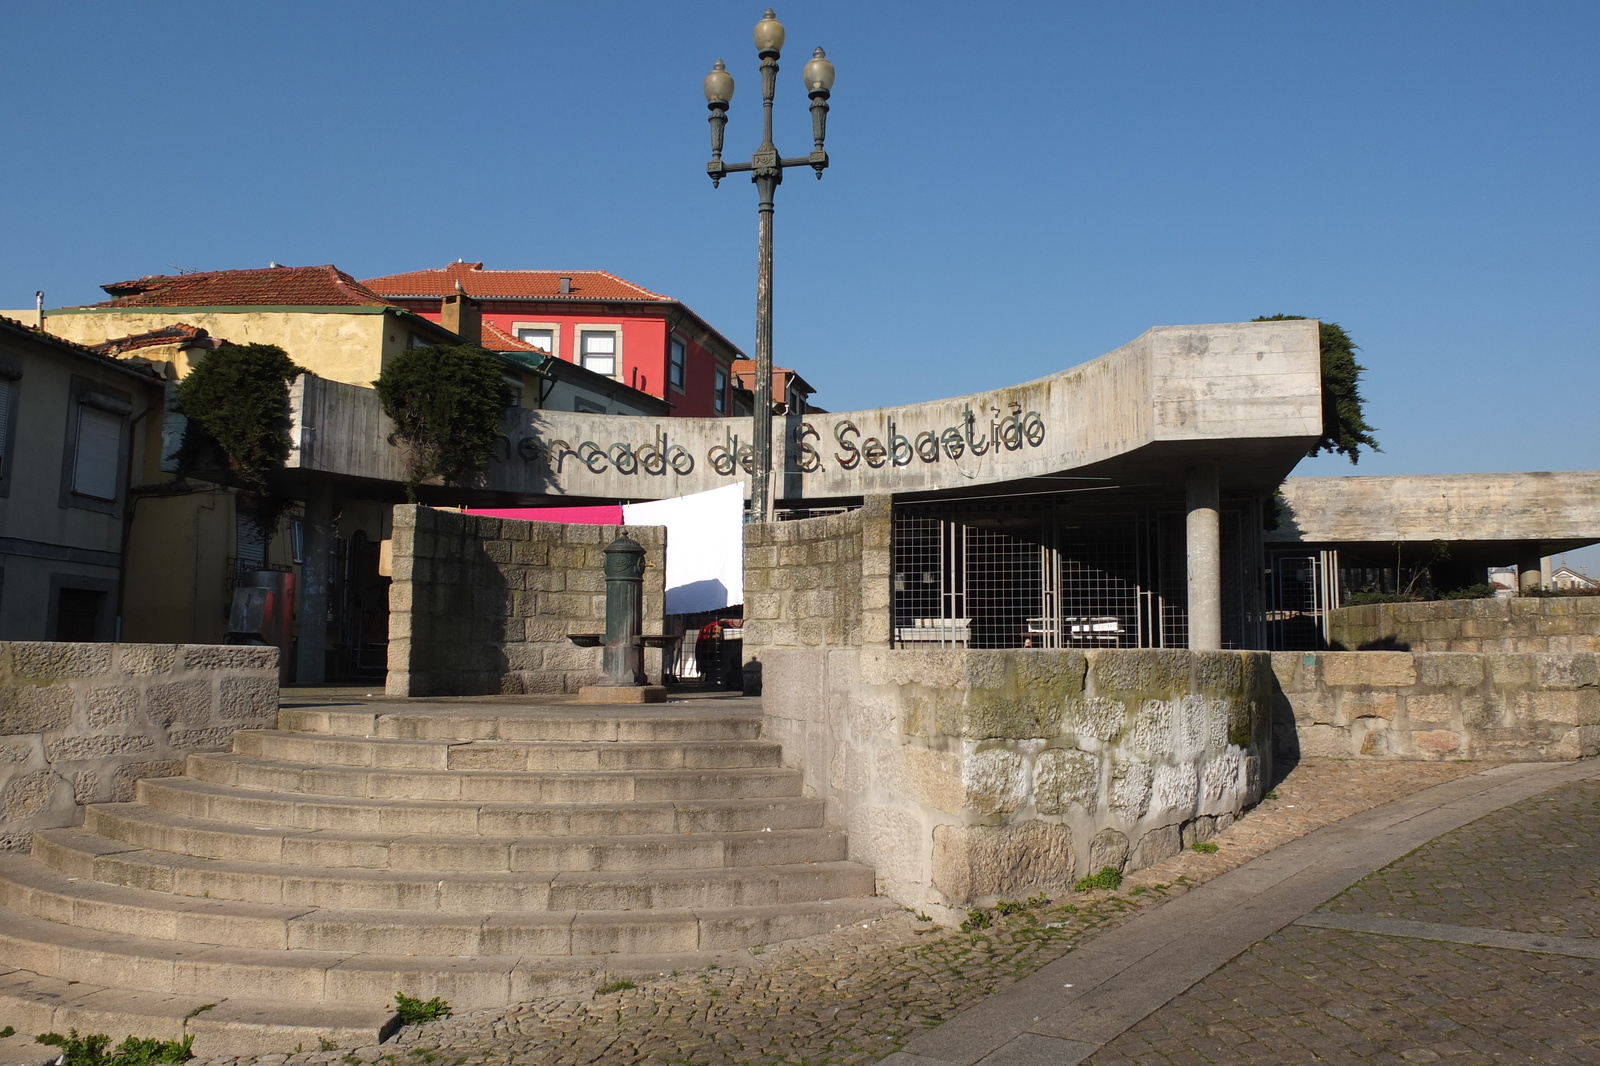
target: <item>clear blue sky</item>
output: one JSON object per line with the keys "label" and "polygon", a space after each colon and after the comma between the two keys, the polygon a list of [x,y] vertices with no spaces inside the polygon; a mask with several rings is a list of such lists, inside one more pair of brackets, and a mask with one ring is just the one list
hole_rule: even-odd
{"label": "clear blue sky", "polygon": [[[1327,458],[1301,464],[1304,474],[1493,471],[1600,467],[1600,3],[1427,2],[1183,3],[779,3],[788,34],[778,100],[778,147],[792,156],[809,150],[809,119],[798,70],[819,42],[838,66],[824,181],[791,171],[777,199],[776,360],[801,370],[831,409],[909,402],[1025,380],[1096,356],[1155,324],[1231,321],[1283,311],[1341,322],[1361,346],[1370,415],[1385,450],[1357,466]],[[762,3],[66,3],[0,2],[9,45],[0,73],[7,161],[0,176],[8,216],[0,265],[0,308],[93,301],[101,283],[174,270],[333,262],[359,277],[439,265],[458,257],[500,268],[603,268],[684,300],[743,347],[753,348],[755,196],[744,178],[710,188],[701,77],[720,56],[739,82],[728,129],[728,157],[747,158],[759,137],[759,79],[750,33]]]}

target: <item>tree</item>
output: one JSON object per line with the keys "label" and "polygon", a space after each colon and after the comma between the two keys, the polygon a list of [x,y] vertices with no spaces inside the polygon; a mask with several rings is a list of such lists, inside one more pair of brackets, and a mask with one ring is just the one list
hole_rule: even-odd
{"label": "tree", "polygon": [[267,344],[221,345],[195,366],[176,388],[177,407],[190,421],[179,456],[185,469],[212,444],[220,450],[235,481],[258,498],[253,519],[269,541],[290,501],[271,492],[268,482],[270,475],[284,468],[290,449],[289,431],[291,424],[287,385],[305,369],[294,364],[282,347]]}
{"label": "tree", "polygon": [[439,476],[452,483],[464,482],[487,462],[499,429],[500,415],[509,400],[498,360],[483,349],[463,346],[436,345],[408,349],[391,360],[374,383],[384,412],[395,425],[394,439],[406,449],[406,488],[408,500],[415,503],[420,484]]}
{"label": "tree", "polygon": [[[1364,400],[1359,391],[1360,377],[1365,368],[1356,362],[1354,354],[1359,349],[1339,324],[1321,321],[1319,339],[1323,412],[1321,437],[1307,454],[1314,457],[1324,451],[1345,455],[1353,465],[1358,462],[1360,448],[1364,446],[1373,451],[1381,451],[1374,435],[1376,430],[1364,419]],[[1306,316],[1278,314],[1258,317],[1254,321],[1304,320]]]}

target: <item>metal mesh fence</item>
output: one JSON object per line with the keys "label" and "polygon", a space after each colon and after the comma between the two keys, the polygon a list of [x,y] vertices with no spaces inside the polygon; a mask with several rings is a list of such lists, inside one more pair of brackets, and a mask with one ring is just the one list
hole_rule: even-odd
{"label": "metal mesh fence", "polygon": [[[900,646],[939,644],[981,648],[1062,647],[1187,647],[1188,633],[1186,557],[1183,514],[1147,509],[1085,511],[1051,501],[913,505],[896,508],[893,549],[893,637]],[[1249,561],[1260,554],[1246,506],[1223,509],[1224,643],[1231,647],[1259,646],[1259,592],[1250,583],[1260,568]]]}

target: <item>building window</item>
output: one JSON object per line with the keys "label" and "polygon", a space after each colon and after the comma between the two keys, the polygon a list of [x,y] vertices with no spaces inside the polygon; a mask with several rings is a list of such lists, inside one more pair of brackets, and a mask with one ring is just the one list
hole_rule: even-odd
{"label": "building window", "polygon": [[615,377],[617,372],[617,343],[616,334],[612,332],[585,332],[580,332],[580,365],[592,372],[606,376]]}
{"label": "building window", "polygon": [[574,403],[574,412],[603,414],[607,413],[605,406],[582,398],[575,398]]}
{"label": "building window", "polygon": [[719,367],[715,373],[713,404],[716,414],[725,414],[727,409],[727,399],[728,377],[726,370]]}
{"label": "building window", "polygon": [[684,392],[686,379],[686,345],[682,339],[675,336],[670,339],[669,358],[669,381],[672,387]]}
{"label": "building window", "polygon": [[540,349],[548,354],[555,355],[555,333],[552,328],[544,327],[537,328],[518,328],[515,333],[517,339],[527,344]]}
{"label": "building window", "polygon": [[6,375],[7,366],[0,362],[0,498],[9,495],[10,477],[14,463],[16,403],[20,389],[17,381]]}
{"label": "building window", "polygon": [[62,461],[60,506],[116,513],[121,498],[127,445],[127,418],[131,413],[131,395],[119,392],[109,392],[93,381],[74,377],[72,393],[75,402],[70,409]]}
{"label": "building window", "polygon": [[501,380],[506,389],[507,403],[508,408],[515,409],[522,407],[524,383],[520,376],[509,374],[503,374]]}
{"label": "building window", "polygon": [[73,494],[114,502],[118,494],[118,469],[123,420],[120,416],[85,404],[80,404],[73,462],[72,489]]}

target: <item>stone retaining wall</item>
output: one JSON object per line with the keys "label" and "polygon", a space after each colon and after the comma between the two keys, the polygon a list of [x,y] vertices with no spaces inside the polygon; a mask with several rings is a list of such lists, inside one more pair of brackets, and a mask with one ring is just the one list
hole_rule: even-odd
{"label": "stone retaining wall", "polygon": [[1259,795],[1270,769],[1271,668],[1267,654],[1226,652],[897,649],[889,647],[892,516],[887,499],[868,499],[862,509],[831,517],[746,528],[746,654],[762,662],[765,735],[784,744],[785,760],[803,770],[807,793],[826,798],[829,822],[848,829],[851,857],[876,867],[881,891],[908,906],[955,909],[986,899],[1060,887],[1107,865],[1130,869],[1154,863],[1224,826]]}
{"label": "stone retaining wall", "polygon": [[234,729],[267,727],[275,723],[278,705],[277,648],[227,646],[33,642],[0,642],[0,850],[26,850],[35,830],[78,823],[81,804],[131,800],[137,778],[179,775],[188,752],[229,750]]}
{"label": "stone retaining wall", "polygon": [[1277,681],[1275,728],[1277,751],[1283,755],[1425,759],[1501,758],[1520,760],[1570,759],[1600,754],[1600,654],[1348,652],[1282,652],[1271,656]]}
{"label": "stone retaining wall", "polygon": [[1373,604],[1341,608],[1330,614],[1330,636],[1335,647],[1351,650],[1407,650],[1415,652],[1600,652],[1600,597],[1511,597],[1474,600],[1449,600],[1413,603]]}
{"label": "stone retaining wall", "polygon": [[[599,680],[603,649],[575,647],[567,634],[603,632],[605,615],[603,548],[624,531],[646,549],[643,609],[645,632],[660,632],[665,610],[665,528],[565,524],[494,518],[405,504],[394,509],[387,694],[403,696],[564,693]],[[646,666],[653,680],[660,677],[660,651],[646,649]]]}

